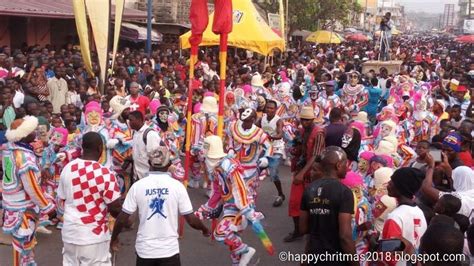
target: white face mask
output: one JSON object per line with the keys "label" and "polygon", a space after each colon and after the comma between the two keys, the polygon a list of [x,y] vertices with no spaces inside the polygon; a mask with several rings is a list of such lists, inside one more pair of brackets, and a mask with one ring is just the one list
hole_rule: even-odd
{"label": "white face mask", "polygon": [[241,120],[243,121],[247,119],[252,113],[252,109],[250,108],[248,108],[244,110],[241,115]]}
{"label": "white face mask", "polygon": [[389,136],[391,133],[391,129],[392,131],[391,127],[390,127],[386,125],[382,125],[382,136],[385,137]]}
{"label": "white face mask", "polygon": [[208,171],[212,171],[213,170],[218,166],[222,159],[223,158],[214,159],[206,157],[205,162],[206,166],[208,170]]}
{"label": "white face mask", "polygon": [[169,112],[167,111],[160,111],[158,114],[159,120],[163,123],[169,122],[168,121]]}

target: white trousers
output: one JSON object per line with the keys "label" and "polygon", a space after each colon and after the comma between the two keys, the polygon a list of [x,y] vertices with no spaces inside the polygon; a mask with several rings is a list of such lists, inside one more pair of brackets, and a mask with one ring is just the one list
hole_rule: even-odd
{"label": "white trousers", "polygon": [[63,252],[63,266],[111,266],[111,255],[109,251],[110,241],[106,241],[100,243],[89,245],[77,245],[68,243],[64,243]]}

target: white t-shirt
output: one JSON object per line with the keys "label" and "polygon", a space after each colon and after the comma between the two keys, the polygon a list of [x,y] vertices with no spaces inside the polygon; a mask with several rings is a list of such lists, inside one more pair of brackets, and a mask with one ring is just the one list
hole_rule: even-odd
{"label": "white t-shirt", "polygon": [[64,222],[62,230],[62,238],[63,242],[77,245],[87,245],[99,243],[110,240],[110,232],[108,226],[107,204],[111,203],[120,197],[120,192],[116,177],[108,168],[104,167],[99,162],[80,159],[75,159],[66,165],[61,173],[59,184],[57,192],[59,198],[65,200],[64,205]]}
{"label": "white t-shirt", "polygon": [[419,248],[421,238],[427,229],[427,225],[426,220],[424,214],[421,209],[417,206],[400,205],[396,208],[390,213],[388,215],[385,221],[384,228],[382,234],[382,239],[388,239],[400,237],[403,237],[407,240],[413,245],[415,249]]}
{"label": "white t-shirt", "polygon": [[150,168],[148,161],[148,152],[160,145],[161,139],[158,132],[154,130],[149,131],[146,136],[147,140],[146,146],[143,139],[143,135],[150,126],[145,123],[139,131],[134,132],[133,136],[132,155],[134,162],[134,173],[136,178],[139,179],[143,178]]}
{"label": "white t-shirt", "polygon": [[158,172],[150,172],[149,175],[133,184],[128,193],[122,208],[123,211],[129,214],[133,214],[138,208],[139,220],[140,221],[137,236],[135,248],[138,255],[142,258],[167,258],[179,253],[178,230],[178,219],[179,215],[186,215],[193,212],[192,205],[184,185],[171,177],[168,173]]}

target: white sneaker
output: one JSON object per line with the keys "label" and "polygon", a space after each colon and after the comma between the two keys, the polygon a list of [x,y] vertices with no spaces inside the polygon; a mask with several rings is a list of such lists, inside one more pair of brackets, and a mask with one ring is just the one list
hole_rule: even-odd
{"label": "white sneaker", "polygon": [[39,226],[38,228],[37,226],[36,232],[44,234],[52,234],[52,231],[48,229],[43,226]]}
{"label": "white sneaker", "polygon": [[248,249],[247,253],[242,254],[240,259],[239,266],[244,266],[248,265],[248,264],[252,258],[256,251],[255,249],[249,246]]}

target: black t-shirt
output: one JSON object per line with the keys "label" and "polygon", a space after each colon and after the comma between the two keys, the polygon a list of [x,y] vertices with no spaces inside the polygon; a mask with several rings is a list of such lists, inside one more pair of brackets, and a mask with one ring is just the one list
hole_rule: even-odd
{"label": "black t-shirt", "polygon": [[[300,209],[309,213],[309,231],[310,235],[308,248],[310,254],[322,254],[326,252],[333,254],[343,252],[340,245],[339,228],[339,221],[338,219],[339,213],[345,213],[354,214],[354,200],[352,191],[338,180],[333,178],[323,178],[314,181],[304,190]],[[335,264],[332,261],[331,265],[345,265],[344,263],[340,264]]]}
{"label": "black t-shirt", "polygon": [[339,123],[331,123],[325,128],[326,134],[325,141],[325,145],[326,147],[333,146],[341,147],[342,145],[342,138],[347,129],[347,126],[343,124]]}

